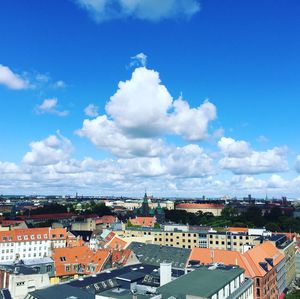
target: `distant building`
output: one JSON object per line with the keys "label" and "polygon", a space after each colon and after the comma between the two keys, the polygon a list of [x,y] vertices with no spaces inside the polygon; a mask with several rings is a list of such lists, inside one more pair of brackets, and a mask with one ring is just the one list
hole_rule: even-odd
{"label": "distant building", "polygon": [[176,210],[184,210],[190,213],[196,213],[200,211],[203,213],[211,213],[215,216],[220,216],[223,209],[224,209],[224,205],[220,204],[210,203],[179,203],[181,204],[177,204],[175,207]]}
{"label": "distant building", "polygon": [[151,208],[149,207],[148,198],[147,194],[145,193],[141,207],[137,208],[134,208],[133,211],[134,216],[143,217],[151,217],[155,216],[157,223],[163,223],[165,220],[165,213],[159,202],[156,208]]}

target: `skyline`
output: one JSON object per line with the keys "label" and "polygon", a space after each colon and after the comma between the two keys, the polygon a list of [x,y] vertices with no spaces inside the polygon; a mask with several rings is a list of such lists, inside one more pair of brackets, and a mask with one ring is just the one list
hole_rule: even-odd
{"label": "skyline", "polygon": [[53,1],[42,4],[32,0],[26,3],[14,0],[2,2],[0,13],[0,32],[2,39],[0,50],[0,116],[2,144],[0,148],[0,194],[69,194],[77,192],[86,195],[140,195],[146,189],[156,196],[245,196],[249,193],[255,196],[285,196],[300,199],[300,144],[296,137],[300,123],[298,112],[300,107],[299,94],[300,38],[299,2],[290,0],[288,5],[282,1],[237,1],[197,0],[166,1],[166,6],[158,6],[156,1],[133,2],[120,0],[108,1],[97,0]]}

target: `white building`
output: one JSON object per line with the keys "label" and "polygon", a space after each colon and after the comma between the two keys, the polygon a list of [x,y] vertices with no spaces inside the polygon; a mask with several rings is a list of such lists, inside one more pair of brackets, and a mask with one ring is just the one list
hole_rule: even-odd
{"label": "white building", "polygon": [[21,229],[17,229],[9,231],[0,231],[0,264],[4,264],[11,263],[17,261],[21,259],[34,259],[44,257],[51,256],[51,252],[53,248],[60,248],[66,246],[66,242],[67,234],[66,230],[61,228],[53,229],[49,228],[39,228]]}

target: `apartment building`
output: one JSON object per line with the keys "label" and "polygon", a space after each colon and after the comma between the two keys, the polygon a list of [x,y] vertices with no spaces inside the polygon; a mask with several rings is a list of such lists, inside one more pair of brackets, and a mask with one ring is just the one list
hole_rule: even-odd
{"label": "apartment building", "polygon": [[160,229],[142,228],[132,228],[128,227],[127,229],[120,231],[115,231],[116,235],[127,238],[130,237],[139,237],[141,238],[146,236],[149,237],[153,237],[153,243],[155,244],[167,246],[183,248],[187,248],[200,247],[200,239],[198,231],[165,231]]}
{"label": "apartment building", "polygon": [[225,231],[227,232],[211,232],[207,234],[207,247],[213,249],[229,250],[236,251],[243,253],[250,249],[251,248],[255,245],[255,240],[259,237],[256,235],[250,235],[247,233],[241,233],[229,232]]}
{"label": "apartment building", "polygon": [[277,299],[282,293],[286,286],[285,283],[285,270],[284,263],[285,261],[284,256],[271,241],[267,241],[262,244],[258,245],[244,253],[235,251],[215,249],[195,248],[193,249],[189,258],[189,264],[187,269],[189,269],[196,264],[202,264],[221,263],[227,265],[237,265],[244,269],[245,269],[245,276],[253,279],[253,295],[255,299]]}
{"label": "apartment building", "polygon": [[11,263],[17,261],[21,259],[34,259],[44,257],[51,256],[51,252],[53,248],[61,248],[66,246],[67,233],[65,229],[59,228],[53,229],[49,228],[39,228],[21,229],[17,229],[9,231],[0,231],[0,264],[4,264]]}

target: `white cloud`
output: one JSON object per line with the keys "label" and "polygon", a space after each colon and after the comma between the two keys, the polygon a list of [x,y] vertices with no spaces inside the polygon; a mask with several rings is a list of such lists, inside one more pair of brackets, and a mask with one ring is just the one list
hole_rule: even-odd
{"label": "white cloud", "polygon": [[45,99],[41,104],[36,107],[36,112],[40,114],[42,114],[46,113],[53,114],[60,116],[67,116],[69,113],[69,111],[65,110],[57,110],[58,102],[57,98],[51,98],[49,99]]}
{"label": "white cloud", "polygon": [[295,167],[296,171],[300,173],[300,155],[298,155],[296,159],[296,163]]}
{"label": "white cloud", "polygon": [[23,158],[23,163],[31,165],[39,165],[37,166],[45,165],[56,164],[69,158],[70,155],[73,150],[72,144],[71,144],[70,140],[64,137],[58,132],[56,135],[51,135],[44,140],[36,141],[30,143],[31,151],[26,153]]}
{"label": "white cloud", "polygon": [[271,173],[280,172],[288,170],[288,163],[286,159],[287,147],[275,147],[275,148],[260,152],[252,150],[247,142],[243,141],[237,141],[231,138],[227,138],[223,137],[219,142],[218,145],[225,157],[219,161],[220,167],[224,169],[231,170],[235,174],[250,174]]}
{"label": "white cloud", "polygon": [[131,61],[130,66],[132,67],[137,66],[141,66],[145,67],[147,63],[147,55],[144,54],[144,53],[140,53],[136,55],[132,57],[131,56]]}
{"label": "white cloud", "polygon": [[154,157],[160,155],[164,149],[164,142],[160,139],[138,138],[128,137],[118,128],[114,122],[108,119],[106,115],[103,115],[91,120],[88,119],[84,120],[82,128],[75,133],[80,136],[89,138],[91,142],[101,149],[105,149],[110,151],[117,156],[122,157],[147,156],[151,156]]}
{"label": "white cloud", "polygon": [[29,83],[25,80],[19,75],[15,73],[8,67],[1,64],[0,65],[0,84],[4,85],[9,88],[12,89],[20,90],[21,89],[25,89],[29,87]]}
{"label": "white cloud", "polygon": [[167,118],[167,111],[172,107],[172,98],[165,86],[161,84],[158,72],[141,67],[134,70],[131,79],[124,82],[119,82],[119,88],[115,94],[110,99],[110,100],[106,106],[106,110],[120,128],[130,134],[137,136],[156,136],[161,134],[165,129]]}
{"label": "white cloud", "polygon": [[59,80],[55,82],[54,81],[53,86],[55,88],[65,88],[67,86],[65,82],[63,80]]}
{"label": "white cloud", "polygon": [[84,110],[85,115],[89,116],[90,117],[97,117],[98,115],[98,108],[97,106],[93,104],[89,104]]}
{"label": "white cloud", "polygon": [[207,133],[208,129],[208,123],[216,118],[216,107],[211,103],[207,100],[197,108],[190,108],[189,104],[181,98],[173,102],[174,112],[169,114],[169,118],[168,123],[169,127],[168,130],[173,133],[181,136],[188,140],[192,141],[196,141],[204,139],[208,137]]}
{"label": "white cloud", "polygon": [[248,142],[242,141],[237,141],[231,138],[230,138],[223,137],[219,140],[218,145],[223,154],[224,154],[229,157],[236,157],[234,158],[245,157],[252,153],[250,152],[252,151]]}
{"label": "white cloud", "polygon": [[216,107],[207,100],[197,108],[190,108],[188,103],[181,98],[174,101],[172,97],[165,86],[161,84],[158,72],[142,67],[134,70],[131,79],[124,82],[119,83],[117,92],[112,96],[106,106],[107,115],[101,115],[94,119],[90,120],[88,119],[84,120],[82,128],[76,132],[78,135],[89,138],[98,148],[103,148],[110,151],[116,155],[121,157],[128,156],[150,156],[154,157],[160,154],[164,151],[164,145],[162,138],[167,134],[180,136],[187,140],[199,141],[208,137],[208,125],[210,121],[216,118]]}
{"label": "white cloud", "polygon": [[135,18],[137,19],[156,22],[165,19],[183,17],[188,18],[192,16],[200,10],[200,5],[198,0],[163,0],[165,1],[157,0],[74,0],[79,6],[89,12],[93,19],[97,22],[103,22],[111,19],[130,18]]}

